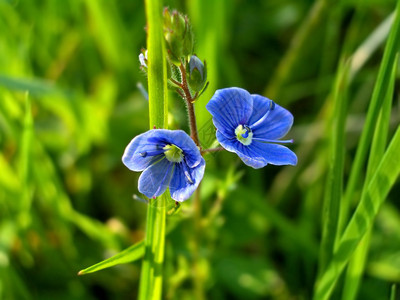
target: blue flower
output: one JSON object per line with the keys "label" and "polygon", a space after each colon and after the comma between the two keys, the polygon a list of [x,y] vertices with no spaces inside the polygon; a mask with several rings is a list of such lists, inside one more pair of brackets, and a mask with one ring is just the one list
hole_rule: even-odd
{"label": "blue flower", "polygon": [[254,168],[262,168],[268,164],[279,165],[297,165],[297,156],[288,148],[278,143],[290,143],[294,141],[290,140],[278,140],[287,134],[293,123],[293,116],[289,111],[276,104],[271,100],[262,96],[249,94],[246,90],[239,88],[225,88],[217,91],[206,106],[207,110],[212,114],[214,124],[217,129],[216,135],[219,142],[225,149],[231,152],[235,152],[242,160],[246,164]]}
{"label": "blue flower", "polygon": [[138,187],[140,192],[150,198],[161,196],[169,186],[171,197],[175,200],[180,202],[189,198],[198,186],[204,175],[205,162],[193,140],[182,130],[153,129],[135,137],[126,148],[122,160],[125,165],[132,171],[143,171],[139,179]]}

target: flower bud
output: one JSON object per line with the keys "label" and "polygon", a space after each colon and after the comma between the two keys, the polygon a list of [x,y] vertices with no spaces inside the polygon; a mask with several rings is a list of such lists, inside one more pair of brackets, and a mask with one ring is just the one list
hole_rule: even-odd
{"label": "flower bud", "polygon": [[164,17],[164,37],[167,43],[167,49],[171,60],[175,63],[179,63],[187,57],[192,54],[193,50],[193,34],[187,17],[175,10],[171,14],[169,10],[166,8],[163,13]]}
{"label": "flower bud", "polygon": [[203,89],[205,84],[207,80],[207,68],[206,63],[204,60],[204,65],[201,61],[196,55],[192,55],[189,62],[189,66],[188,83],[191,89],[195,92],[199,92]]}

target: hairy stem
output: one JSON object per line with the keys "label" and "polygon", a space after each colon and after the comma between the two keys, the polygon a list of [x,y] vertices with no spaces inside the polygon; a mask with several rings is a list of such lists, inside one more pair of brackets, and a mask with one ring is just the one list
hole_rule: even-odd
{"label": "hairy stem", "polygon": [[[205,300],[203,278],[200,266],[200,251],[202,227],[201,224],[202,219],[201,204],[200,193],[201,187],[201,183],[200,183],[195,193],[194,206],[194,226],[195,230],[193,252],[193,281],[195,296],[197,300]],[[185,65],[183,61],[179,67],[181,74],[182,81],[178,90],[178,92],[185,101],[188,109],[189,122],[191,137],[199,148],[201,153],[203,153],[201,149],[200,145],[193,102],[198,96],[197,92],[193,97],[191,94],[187,82]]]}
{"label": "hairy stem", "polygon": [[200,147],[200,143],[198,135],[194,106],[193,102],[196,98],[191,95],[187,82],[186,74],[186,70],[183,62],[179,67],[179,68],[181,72],[182,80],[181,87],[183,92],[183,96],[181,93],[179,94],[183,97],[186,102],[187,108],[188,109],[189,123],[191,135],[191,137],[194,141],[198,147]]}
{"label": "hairy stem", "polygon": [[206,153],[210,153],[222,151],[225,149],[222,147],[215,147],[217,148],[202,149],[201,152],[202,154]]}

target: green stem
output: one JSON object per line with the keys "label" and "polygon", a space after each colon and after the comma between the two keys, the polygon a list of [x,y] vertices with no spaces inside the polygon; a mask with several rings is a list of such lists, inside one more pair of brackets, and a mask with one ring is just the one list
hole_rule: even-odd
{"label": "green stem", "polygon": [[168,122],[168,108],[167,89],[166,54],[163,33],[162,4],[162,0],[145,0],[146,7],[147,27],[147,39],[148,61],[148,78],[149,110],[150,130],[155,126],[158,128],[167,128]]}
{"label": "green stem", "polygon": [[[194,204],[194,227],[195,231],[193,247],[193,281],[195,296],[197,300],[205,300],[204,290],[203,277],[199,263],[200,261],[200,248],[202,232],[202,228],[201,221],[202,223],[201,202],[200,194],[201,188],[201,183],[200,183],[195,193]],[[196,119],[193,102],[199,94],[196,93],[193,97],[191,94],[188,85],[186,75],[185,63],[183,61],[179,67],[182,78],[180,85],[181,90],[178,91],[182,98],[185,100],[188,111],[189,122],[191,137],[199,148],[203,155],[200,145],[200,142],[197,129]]]}
{"label": "green stem", "polygon": [[140,286],[139,289],[139,299],[143,300],[152,299],[161,299],[162,289],[162,279],[163,281],[162,271],[164,256],[165,234],[166,210],[166,196],[162,195],[157,199],[153,199],[148,206],[145,243],[145,256],[142,265]]}
{"label": "green stem", "polygon": [[201,220],[202,222],[201,203],[200,193],[201,189],[201,183],[200,183],[195,193],[194,206],[194,221],[195,235],[194,240],[193,263],[193,267],[194,273],[193,282],[194,286],[195,296],[197,300],[202,300],[206,299],[204,293],[204,279],[203,275],[201,271],[200,260],[200,249],[202,234],[202,227]]}
{"label": "green stem", "polygon": [[[149,109],[150,128],[166,128],[168,110],[166,64],[163,31],[162,6],[162,0],[145,0],[147,24],[148,73]],[[145,242],[145,253],[142,266],[138,300],[156,300],[161,299],[163,278],[162,271],[164,256],[166,212],[166,198],[168,197],[165,193],[156,199],[150,199],[148,207]]]}

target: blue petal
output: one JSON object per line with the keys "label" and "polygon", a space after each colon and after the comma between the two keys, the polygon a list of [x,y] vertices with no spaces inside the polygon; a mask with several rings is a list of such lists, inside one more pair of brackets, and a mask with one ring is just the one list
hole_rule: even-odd
{"label": "blue petal", "polygon": [[231,152],[235,152],[236,153],[239,146],[240,145],[242,145],[237,139],[236,137],[228,138],[218,130],[216,132],[216,136],[218,141],[221,145],[222,147]]}
{"label": "blue petal", "polygon": [[186,168],[184,168],[183,163],[179,163],[175,164],[174,174],[171,180],[170,185],[170,191],[172,199],[181,202],[189,198],[197,188],[203,177],[204,173],[205,166],[205,162],[202,157],[199,165],[194,168],[188,169],[192,183],[189,182],[184,172]]}
{"label": "blue petal", "polygon": [[162,131],[164,139],[166,143],[173,144],[177,146],[184,151],[183,153],[188,166],[192,168],[200,164],[202,158],[199,149],[194,142],[190,136],[185,132],[181,130],[169,130],[161,129],[158,131]]}
{"label": "blue petal", "polygon": [[162,159],[153,164],[146,169],[144,171],[139,178],[138,187],[139,191],[143,194],[150,198],[159,196],[164,193],[170,182],[173,171],[174,163],[169,162],[166,158],[162,158]]}
{"label": "blue petal", "polygon": [[157,160],[158,160],[163,156],[143,156],[141,153],[154,151],[162,149],[163,145],[160,145],[159,140],[156,138],[160,135],[158,130],[151,130],[137,136],[133,139],[131,141],[126,148],[122,157],[123,162],[130,170],[135,171],[142,171]]}
{"label": "blue petal", "polygon": [[[262,160],[269,164],[278,165],[297,165],[297,157],[295,153],[288,148],[284,146],[278,144],[266,143],[257,141],[253,141],[253,143],[247,148],[250,148],[248,152],[249,156],[253,159]],[[241,155],[246,155],[246,152]]]}
{"label": "blue petal", "polygon": [[242,160],[245,164],[254,168],[261,168],[267,165],[267,161],[256,152],[249,146],[246,146],[239,142],[236,138],[228,139],[224,135],[217,131],[216,135],[218,140],[222,147],[229,151],[237,154]]}
{"label": "blue petal", "polygon": [[[261,122],[252,128],[253,136],[257,138],[272,139],[277,139],[281,138],[287,134],[291,127],[293,123],[293,116],[288,110],[276,104],[275,105],[274,109],[269,112],[267,117]],[[263,111],[267,112],[269,110],[261,107],[269,106],[270,100],[266,98],[259,95],[252,95],[254,103],[254,113],[251,118],[249,127],[259,119],[257,110]]]}
{"label": "blue petal", "polygon": [[264,167],[268,164],[279,165],[297,165],[297,158],[294,152],[284,146],[276,144],[266,143],[261,142],[257,141],[253,141],[250,145],[246,146],[241,143],[235,139],[227,139],[224,135],[217,131],[217,138],[221,145],[227,150],[231,152],[235,152],[242,160],[245,164],[252,167],[257,169]]}
{"label": "blue petal", "polygon": [[253,100],[250,94],[246,90],[239,88],[227,88],[225,89],[217,90],[206,106],[207,110],[212,114],[215,127],[223,134],[228,137],[235,136],[234,131],[239,124],[247,124],[253,109]]}
{"label": "blue petal", "polygon": [[201,155],[199,150],[188,134],[181,130],[152,129],[134,138],[126,148],[122,160],[125,165],[132,171],[142,171],[157,160],[161,158],[161,156],[154,157],[150,156],[143,156],[141,153],[161,150],[167,144],[174,144],[183,150],[183,152],[186,161],[189,167],[193,167],[199,164],[201,160]]}
{"label": "blue petal", "polygon": [[253,100],[253,110],[251,115],[248,121],[249,126],[255,123],[265,115],[270,108],[271,106],[272,100],[262,96],[254,94],[251,95],[251,96]]}

